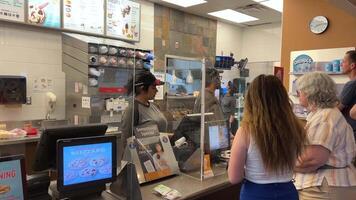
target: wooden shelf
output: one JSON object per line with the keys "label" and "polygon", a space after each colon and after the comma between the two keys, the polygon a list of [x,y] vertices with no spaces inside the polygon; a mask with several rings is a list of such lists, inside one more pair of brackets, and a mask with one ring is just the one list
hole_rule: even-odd
{"label": "wooden shelf", "polygon": [[167,96],[167,99],[193,99],[197,98],[194,96],[189,95],[185,96]]}
{"label": "wooden shelf", "polygon": [[[306,74],[311,72],[300,73],[296,73],[290,72],[289,75],[291,75],[300,76]],[[326,73],[329,75],[344,75],[346,74],[340,73]],[[320,72],[324,72],[322,71],[317,71]]]}

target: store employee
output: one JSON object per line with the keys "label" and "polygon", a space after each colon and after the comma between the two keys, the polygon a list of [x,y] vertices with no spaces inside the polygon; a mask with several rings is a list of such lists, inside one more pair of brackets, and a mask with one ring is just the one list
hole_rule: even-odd
{"label": "store employee", "polygon": [[148,100],[153,100],[155,96],[158,91],[156,87],[165,83],[155,78],[155,76],[150,72],[146,70],[137,70],[134,79],[134,84],[132,79],[129,80],[127,85],[128,95],[131,95],[134,91],[134,104],[131,100],[128,107],[125,111],[122,120],[122,130],[124,138],[123,137],[124,146],[126,146],[126,140],[133,135],[133,127],[147,123],[156,123],[160,132],[166,132],[167,128],[167,120],[163,114],[158,108],[158,107]]}
{"label": "store employee", "polygon": [[[212,68],[207,68],[206,70],[205,93],[205,113],[213,113],[213,115],[208,115],[205,117],[205,121],[209,122],[214,121],[224,121],[224,115],[219,101],[215,96],[214,94],[216,89],[220,89],[221,85],[220,77],[219,73],[216,69]],[[195,102],[193,113],[201,113],[201,96],[199,95]]]}

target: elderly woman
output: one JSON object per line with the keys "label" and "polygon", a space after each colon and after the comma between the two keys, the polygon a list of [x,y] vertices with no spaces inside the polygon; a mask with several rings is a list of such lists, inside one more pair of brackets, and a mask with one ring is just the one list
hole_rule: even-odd
{"label": "elderly woman", "polygon": [[308,109],[309,113],[307,117],[306,131],[309,142],[303,153],[299,158],[295,167],[295,185],[298,190],[300,200],[328,199],[337,200],[343,200],[354,199],[356,196],[356,171],[354,167],[351,163],[356,154],[356,147],[352,129],[336,106],[338,102],[335,83],[327,74],[319,72],[312,72],[304,75],[297,80],[297,88],[300,104]]}

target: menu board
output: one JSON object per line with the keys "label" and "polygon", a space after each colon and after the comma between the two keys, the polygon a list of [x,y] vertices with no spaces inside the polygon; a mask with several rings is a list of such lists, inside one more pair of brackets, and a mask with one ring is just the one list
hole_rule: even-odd
{"label": "menu board", "polygon": [[19,160],[12,160],[8,161],[2,162],[0,164],[0,200],[23,200],[24,198],[23,184],[22,180],[21,161]]}
{"label": "menu board", "polygon": [[42,26],[56,28],[60,28],[60,0],[28,0],[28,23],[34,24]]}
{"label": "menu board", "polygon": [[126,0],[107,0],[107,17],[106,15],[107,23],[107,35],[124,39],[135,41],[139,41],[140,37],[140,4],[138,3]]}
{"label": "menu board", "polygon": [[68,29],[85,32],[97,34],[104,34],[104,0],[63,0],[63,28]]}
{"label": "menu board", "polygon": [[24,0],[0,0],[0,19],[4,19],[13,21],[24,22]]}

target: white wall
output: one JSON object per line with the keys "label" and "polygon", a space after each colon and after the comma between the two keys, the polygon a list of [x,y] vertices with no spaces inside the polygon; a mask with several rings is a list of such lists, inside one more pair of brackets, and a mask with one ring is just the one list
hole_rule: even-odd
{"label": "white wall", "polygon": [[[27,96],[32,96],[32,105],[8,106],[0,105],[0,121],[16,121],[40,119],[44,119],[46,114],[45,97],[46,91],[39,92],[33,90],[33,84],[34,79],[45,77],[54,80],[54,87],[50,90],[57,95],[57,101],[56,110],[52,117],[58,119],[65,119],[65,75],[62,71],[62,48],[61,33],[58,31],[41,29],[39,28],[1,22],[0,20],[0,75],[22,75],[27,77]],[[143,0],[139,1],[141,5],[141,38],[140,42],[136,44],[138,48],[154,50],[154,4]]]}
{"label": "white wall", "polygon": [[[216,55],[221,55],[222,50],[226,56],[232,51],[236,60],[247,57],[249,60],[247,67],[250,71],[248,81],[253,80],[253,78],[261,74],[273,74],[273,66],[280,66],[279,62],[281,54],[281,42],[282,38],[281,33],[281,25],[280,23],[250,27],[241,27],[221,22],[217,22],[217,42]],[[238,76],[236,72],[230,71],[230,73],[223,73],[223,80],[226,82]]]}
{"label": "white wall", "polygon": [[222,50],[225,55],[229,55],[230,52],[233,52],[237,60],[247,57],[251,63],[252,62],[280,61],[281,51],[281,42],[282,38],[281,23],[276,23],[272,24],[249,27],[240,27],[226,23],[218,21],[217,26],[217,42],[216,55],[221,55]]}
{"label": "white wall", "polygon": [[61,69],[62,63],[61,37],[60,32],[43,30],[31,27],[27,27],[19,25],[11,24],[0,22],[0,75],[21,75],[27,77],[27,96],[31,96],[32,100],[32,105],[12,106],[11,107],[2,105],[0,107],[0,121],[16,121],[36,119],[44,119],[46,114],[45,97],[45,91],[37,92],[33,90],[33,84],[34,79],[45,77],[53,80],[53,87],[50,91],[57,95],[57,101],[56,110],[53,116],[58,119],[63,119],[65,115],[65,88],[64,84],[65,76]]}
{"label": "white wall", "polygon": [[242,28],[241,28],[237,26],[217,21],[217,36],[216,51],[216,55],[221,55],[222,51],[225,56],[229,56],[230,52],[234,53],[234,57],[237,59],[241,59],[242,48],[241,50],[242,44]]}
{"label": "white wall", "polygon": [[153,50],[154,48],[154,4],[150,2],[143,0],[136,1],[141,4],[141,33],[140,42],[136,44],[138,48]]}
{"label": "white wall", "polygon": [[242,57],[247,57],[249,60],[249,62],[255,62],[276,61],[280,61],[281,57],[281,48],[282,34],[281,23],[277,23],[273,24],[263,25],[257,26],[244,28],[242,35],[242,54],[241,52]]}

